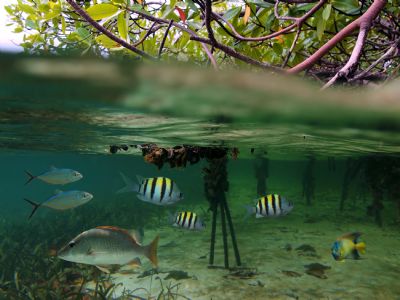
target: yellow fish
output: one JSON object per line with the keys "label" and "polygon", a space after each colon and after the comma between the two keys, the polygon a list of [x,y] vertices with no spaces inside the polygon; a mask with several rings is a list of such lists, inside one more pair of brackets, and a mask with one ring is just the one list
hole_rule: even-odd
{"label": "yellow fish", "polygon": [[354,232],[352,233],[348,233],[338,238],[334,243],[331,249],[333,258],[336,260],[341,261],[347,258],[359,259],[360,257],[359,253],[363,254],[365,253],[366,243],[358,241],[360,236],[361,236],[361,232]]}

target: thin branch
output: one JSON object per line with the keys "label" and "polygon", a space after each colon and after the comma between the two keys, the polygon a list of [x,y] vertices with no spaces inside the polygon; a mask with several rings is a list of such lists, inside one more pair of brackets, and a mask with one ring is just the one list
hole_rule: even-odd
{"label": "thin branch", "polygon": [[215,38],[214,35],[213,30],[211,26],[212,5],[212,4],[211,0],[206,0],[205,11],[205,23],[208,35],[209,38],[211,42],[216,44],[218,43]]}
{"label": "thin branch", "polygon": [[148,36],[153,33],[157,30],[161,28],[161,26],[164,26],[160,24],[158,28],[154,28],[154,27],[156,23],[157,22],[153,22],[153,23],[149,29],[143,37],[142,39],[132,45],[137,46],[143,43]]}
{"label": "thin branch", "polygon": [[348,36],[354,32],[354,31],[362,26],[370,26],[372,22],[377,16],[383,8],[387,2],[387,0],[375,0],[373,3],[363,15],[349,24],[340,31],[312,55],[304,61],[291,69],[287,70],[287,73],[291,74],[295,74],[305,70],[309,68],[319,61],[319,60],[333,48],[341,41]]}
{"label": "thin branch", "polygon": [[279,20],[286,20],[297,21],[297,18],[296,17],[284,16],[280,16],[279,13],[278,9],[279,7],[279,3],[281,2],[280,0],[276,0],[274,7],[274,11],[275,17]]}
{"label": "thin branch", "polygon": [[111,32],[94,20],[73,0],[66,0],[73,8],[77,14],[78,14],[83,18],[95,28],[111,39],[120,45],[145,58],[152,60],[155,60],[155,58],[143,51],[128,43],[124,40],[116,36]]}
{"label": "thin branch", "polygon": [[294,39],[287,55],[281,67],[284,68],[287,64],[293,51],[296,44],[301,33],[301,27],[298,27],[298,29]]}
{"label": "thin branch", "polygon": [[166,39],[168,35],[168,33],[173,23],[173,20],[170,20],[170,21],[167,28],[165,32],[159,49],[158,58],[160,59],[162,52]]}
{"label": "thin branch", "polygon": [[351,55],[349,59],[345,65],[322,87],[322,89],[326,89],[332,85],[340,78],[346,77],[350,74],[354,72],[354,71],[357,67],[360,56],[365,43],[365,42],[369,29],[368,27],[364,27],[360,29],[355,46]]}
{"label": "thin branch", "polygon": [[231,23],[226,20],[221,16],[217,14],[212,14],[213,18],[217,18],[217,19],[221,20],[228,25],[228,26],[232,31],[233,35],[237,40],[244,41],[251,41],[251,42],[268,40],[283,34],[290,33],[294,28],[299,27],[309,18],[315,14],[328,0],[319,0],[319,2],[311,9],[301,17],[297,18],[294,23],[278,31],[265,36],[257,37],[245,37],[239,34]]}
{"label": "thin branch", "polygon": [[380,63],[385,60],[389,58],[398,51],[398,46],[400,42],[400,39],[392,46],[380,57],[374,62],[366,69],[352,78],[352,79],[348,81],[352,82],[361,79],[368,74],[370,70],[371,70]]}
{"label": "thin branch", "polygon": [[270,65],[270,64],[258,61],[251,58],[238,52],[235,50],[229,47],[219,43],[215,44],[212,43],[209,39],[203,38],[197,36],[195,37],[191,37],[190,39],[211,45],[215,48],[216,48],[224,52],[228,55],[232,57],[236,58],[246,63],[266,69],[270,69],[278,72],[282,71],[279,67],[275,67]]}
{"label": "thin branch", "polygon": [[[128,7],[125,7],[126,10],[137,14],[148,20],[155,22],[159,24],[169,24],[169,21],[149,15],[141,11],[135,10]],[[214,68],[214,69],[218,70],[218,66],[215,59],[213,55],[208,48],[206,44],[202,43],[202,48],[203,46],[204,51],[210,60]],[[185,27],[175,22],[171,25],[187,33],[192,37],[198,37],[196,33],[188,28]]]}

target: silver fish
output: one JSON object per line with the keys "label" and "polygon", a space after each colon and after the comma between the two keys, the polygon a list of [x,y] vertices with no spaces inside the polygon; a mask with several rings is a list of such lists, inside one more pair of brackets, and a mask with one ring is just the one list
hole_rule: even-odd
{"label": "silver fish", "polygon": [[117,227],[109,226],[101,226],[86,231],[80,234],[63,247],[58,253],[58,257],[64,260],[79,263],[97,266],[101,271],[109,272],[108,269],[115,265],[121,266],[137,262],[137,255],[145,255],[156,267],[158,263],[157,258],[157,247],[159,235],[147,246],[142,246],[135,237],[131,235],[128,231]]}
{"label": "silver fish", "polygon": [[83,178],[83,175],[77,171],[70,169],[59,169],[53,166],[51,166],[49,170],[41,174],[36,176],[31,174],[30,172],[26,171],[25,172],[29,177],[25,185],[29,183],[34,179],[38,179],[46,183],[58,185],[58,184],[62,185],[77,181]]}
{"label": "silver fish", "polygon": [[24,200],[31,204],[34,207],[29,217],[29,219],[31,218],[38,208],[42,206],[57,210],[64,210],[71,209],[84,204],[91,200],[93,197],[93,195],[87,192],[74,190],[70,191],[66,191],[64,192],[60,190],[56,190],[55,195],[48,198],[45,202],[41,203],[37,203],[31,200],[25,198]]}
{"label": "silver fish", "polygon": [[127,177],[122,173],[120,173],[125,183],[125,187],[124,187],[117,191],[117,193],[132,192],[137,192],[137,198],[143,201],[152,203],[158,205],[164,206],[173,204],[183,199],[183,195],[180,191],[176,183],[172,180],[168,178],[164,177],[144,178],[137,176],[139,184],[135,183]]}

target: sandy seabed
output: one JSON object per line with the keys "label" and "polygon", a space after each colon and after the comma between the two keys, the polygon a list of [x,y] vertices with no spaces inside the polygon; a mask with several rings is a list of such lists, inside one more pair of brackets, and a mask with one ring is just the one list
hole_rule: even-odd
{"label": "sandy seabed", "polygon": [[[339,217],[324,214],[324,210],[331,211],[327,204],[323,210],[321,207],[308,209],[304,206],[285,217],[273,219],[256,219],[252,217],[244,220],[243,215],[234,216],[236,232],[243,268],[230,271],[222,268],[208,268],[210,226],[203,232],[191,232],[164,225],[156,231],[146,231],[145,244],[149,242],[156,234],[160,235],[158,254],[159,260],[159,273],[141,278],[144,271],[151,269],[149,262],[144,257],[142,267],[127,274],[118,273],[112,274],[111,279],[115,284],[122,283],[115,291],[116,299],[125,290],[134,291],[134,294],[146,299],[157,298],[162,289],[166,290],[173,285],[171,292],[179,294],[176,299],[222,300],[227,299],[386,299],[400,299],[400,238],[398,226],[387,226],[380,228],[369,220],[363,218],[353,219],[346,216],[346,212]],[[349,259],[343,262],[337,262],[331,257],[330,246],[340,234],[359,230],[367,246],[366,253],[360,260]],[[215,265],[223,267],[223,248],[221,230],[218,226],[215,250]],[[185,271],[190,278],[182,279],[165,279],[173,271]],[[326,270],[315,270],[308,273],[305,266],[315,263],[325,266]],[[235,267],[233,251],[230,247],[229,256],[230,264]]]}

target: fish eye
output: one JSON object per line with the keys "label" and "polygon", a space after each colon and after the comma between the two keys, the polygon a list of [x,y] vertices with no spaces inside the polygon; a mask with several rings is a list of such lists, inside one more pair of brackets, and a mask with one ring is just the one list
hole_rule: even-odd
{"label": "fish eye", "polygon": [[69,247],[72,248],[77,244],[73,241],[69,243]]}

